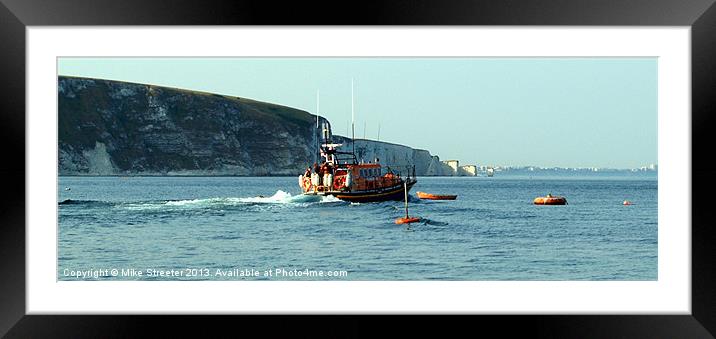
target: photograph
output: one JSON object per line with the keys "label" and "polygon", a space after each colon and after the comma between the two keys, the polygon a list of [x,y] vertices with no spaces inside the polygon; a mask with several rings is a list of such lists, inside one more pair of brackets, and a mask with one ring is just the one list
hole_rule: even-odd
{"label": "photograph", "polygon": [[712,195],[711,132],[716,63],[714,0],[641,2],[588,0],[535,2],[435,1],[364,3],[342,12],[323,4],[285,4],[245,1],[199,3],[0,0],[3,142],[8,152],[1,165],[5,181],[0,237],[0,338],[109,338],[181,335],[227,337],[258,331],[269,336],[364,337],[376,334],[458,336],[480,332],[534,338],[713,338],[716,330]]}
{"label": "photograph", "polygon": [[658,57],[58,57],[57,62],[57,259],[57,281],[133,280],[524,281],[658,281]]}

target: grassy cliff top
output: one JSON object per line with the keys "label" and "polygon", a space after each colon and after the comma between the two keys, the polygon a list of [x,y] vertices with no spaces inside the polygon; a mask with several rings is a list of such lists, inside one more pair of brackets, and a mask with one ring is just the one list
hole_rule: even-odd
{"label": "grassy cliff top", "polygon": [[94,78],[70,76],[58,76],[59,81],[72,79],[79,80],[95,81],[120,84],[124,84],[138,86],[144,86],[150,88],[159,88],[165,90],[180,92],[184,94],[200,96],[208,96],[216,97],[254,107],[260,111],[274,114],[282,118],[293,121],[306,123],[315,121],[316,117],[315,115],[305,111],[291,107],[240,97],[180,88],[139,83],[118,80]]}

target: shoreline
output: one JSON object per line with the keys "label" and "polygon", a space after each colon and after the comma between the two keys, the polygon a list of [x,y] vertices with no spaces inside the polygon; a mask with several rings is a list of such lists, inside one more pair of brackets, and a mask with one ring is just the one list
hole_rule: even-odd
{"label": "shoreline", "polygon": [[[490,177],[484,175],[472,176],[437,176],[431,175],[415,176],[418,178],[474,178],[497,179],[505,178],[516,179],[543,179],[548,178],[563,179],[576,178],[574,179],[585,178],[623,178],[646,179],[658,179],[658,173],[651,174],[627,172],[612,172],[608,173],[603,172],[596,174],[556,174],[552,173],[548,174],[532,174],[514,173],[497,175]],[[182,175],[142,174],[120,175],[106,175],[73,174],[69,175],[57,175],[58,178],[120,178],[164,178],[168,177],[177,178],[270,178],[294,178],[299,176],[289,175],[189,175]]]}

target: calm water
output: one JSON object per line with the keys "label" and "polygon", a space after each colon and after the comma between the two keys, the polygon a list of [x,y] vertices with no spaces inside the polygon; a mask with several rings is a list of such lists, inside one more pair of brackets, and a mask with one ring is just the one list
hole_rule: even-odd
{"label": "calm water", "polygon": [[[423,217],[424,221],[409,228],[394,224],[394,220],[404,214],[403,202],[352,204],[333,199],[300,196],[296,178],[180,177],[59,177],[59,227],[58,280],[122,279],[165,280],[187,279],[232,280],[639,280],[657,280],[657,182],[655,178],[561,177],[479,177],[447,178],[421,177],[411,193],[410,214]],[[534,206],[532,199],[550,193],[568,197],[567,206]],[[459,194],[457,201],[421,201],[414,197],[414,191]],[[626,198],[635,205],[621,205]]]}

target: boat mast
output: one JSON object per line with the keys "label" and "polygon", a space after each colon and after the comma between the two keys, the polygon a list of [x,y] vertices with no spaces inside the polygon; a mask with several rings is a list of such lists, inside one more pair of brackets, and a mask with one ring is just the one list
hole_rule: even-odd
{"label": "boat mast", "polygon": [[316,162],[317,164],[320,160],[320,145],[321,131],[319,125],[320,102],[320,90],[317,90],[317,94],[316,101],[317,99],[316,118],[316,147],[317,153]]}
{"label": "boat mast", "polygon": [[405,217],[406,219],[409,218],[408,209],[408,194],[407,185],[407,181],[404,182],[405,201],[405,209],[406,215]]}
{"label": "boat mast", "polygon": [[351,122],[352,132],[352,151],[355,158],[355,137],[354,116],[354,80],[352,77],[351,82],[351,104],[352,118]]}

